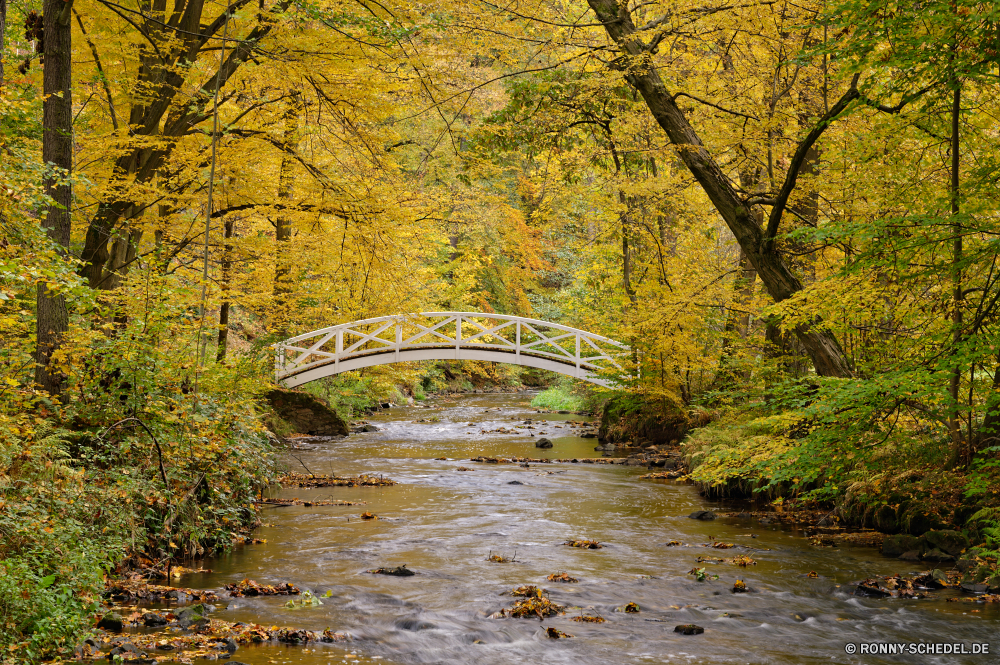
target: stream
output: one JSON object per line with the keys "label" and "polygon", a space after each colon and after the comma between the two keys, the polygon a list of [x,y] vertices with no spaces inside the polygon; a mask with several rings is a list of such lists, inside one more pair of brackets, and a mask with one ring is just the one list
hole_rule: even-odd
{"label": "stream", "polygon": [[[418,406],[389,408],[368,419],[381,430],[342,438],[302,438],[287,461],[294,471],[341,475],[384,474],[400,483],[390,487],[289,488],[274,493],[282,498],[364,500],[365,506],[267,507],[258,536],[267,540],[206,563],[214,571],[185,579],[186,586],[218,590],[245,577],[267,584],[290,582],[323,598],[323,606],[289,611],[286,597],[233,598],[213,616],[221,619],[351,633],[352,643],[240,648],[232,660],[247,663],[511,664],[734,663],[990,663],[1000,661],[1000,607],[966,602],[945,602],[951,591],[939,591],[922,600],[854,598],[852,582],[875,574],[912,573],[927,567],[883,558],[875,549],[815,547],[800,532],[747,519],[722,517],[705,522],[688,518],[694,510],[732,511],[733,507],[702,499],[692,485],[637,478],[649,469],[619,465],[575,464],[482,464],[468,461],[474,456],[599,457],[596,439],[585,439],[565,421],[585,421],[583,416],[535,412],[530,393],[441,396]],[[847,655],[844,645],[876,642],[991,643],[989,655]],[[500,593],[529,583],[549,590],[549,599],[566,607],[566,614],[544,620],[487,617],[516,600]],[[528,432],[490,433],[528,420],[555,444],[551,450],[536,449]],[[697,556],[729,558],[749,554],[758,563],[745,569],[728,562],[695,564]],[[367,569],[405,564],[417,574],[408,578],[366,574]],[[568,539],[597,539],[606,547],[594,550],[564,546]],[[681,635],[674,626],[693,623],[705,628],[704,635]],[[576,583],[547,582],[547,575],[563,571],[580,580]],[[577,623],[570,618],[582,614],[604,616],[606,623]],[[720,578],[698,582],[688,571],[700,567]],[[714,538],[739,545],[725,551],[702,546]],[[550,640],[544,630],[552,626],[574,637]],[[735,580],[743,579],[752,593],[731,594]],[[631,601],[642,609],[637,615],[615,611]],[[490,553],[516,558],[512,563],[489,563]],[[378,520],[358,520],[364,510],[377,514]]]}

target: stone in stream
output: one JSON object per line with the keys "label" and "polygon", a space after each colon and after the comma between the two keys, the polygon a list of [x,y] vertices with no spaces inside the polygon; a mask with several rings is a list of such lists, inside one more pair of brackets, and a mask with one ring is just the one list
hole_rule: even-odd
{"label": "stone in stream", "polygon": [[394,576],[412,576],[416,574],[415,572],[407,568],[406,563],[400,566],[392,568],[386,568],[384,567],[367,571],[372,574],[378,574]]}
{"label": "stone in stream", "polygon": [[519,481],[515,480],[507,482],[510,485],[523,485],[523,483]]}
{"label": "stone in stream", "polygon": [[859,583],[856,588],[854,594],[856,596],[881,598],[888,597],[892,595],[891,591],[886,590],[878,586],[874,580],[866,580],[866,581]]}
{"label": "stone in stream", "polygon": [[909,561],[919,561],[921,554],[919,550],[912,550],[905,552],[898,557],[900,560]]}
{"label": "stone in stream", "polygon": [[683,624],[675,627],[674,632],[680,633],[684,635],[689,635],[704,634],[704,628],[693,624]]}
{"label": "stone in stream", "polygon": [[701,521],[713,520],[717,518],[714,512],[706,510],[698,510],[700,511],[695,511],[689,515],[689,519],[703,520]]}
{"label": "stone in stream", "polygon": [[926,560],[940,562],[951,562],[955,561],[955,557],[936,548],[927,552],[923,555],[923,559]]}
{"label": "stone in stream", "polygon": [[204,617],[206,610],[205,606],[201,604],[197,604],[183,609],[177,612],[178,622],[179,627],[183,629],[198,628],[208,624],[208,619]]}
{"label": "stone in stream", "polygon": [[215,647],[223,650],[227,653],[231,655],[238,650],[238,644],[230,637],[226,637]]}
{"label": "stone in stream", "polygon": [[358,429],[361,432],[378,432],[381,430],[376,426],[371,424],[367,424]]}
{"label": "stone in stream", "polygon": [[553,442],[547,438],[543,437],[538,439],[535,443],[535,448],[553,448]]}
{"label": "stone in stream", "polygon": [[144,613],[142,617],[143,624],[148,627],[156,627],[165,625],[169,622],[166,618],[158,614],[152,613]]}
{"label": "stone in stream", "polygon": [[919,538],[910,535],[902,534],[886,537],[882,543],[882,555],[889,557],[899,557],[903,554],[914,550],[918,550],[918,554],[922,553],[923,547]]}
{"label": "stone in stream", "polygon": [[117,613],[113,612],[103,616],[96,626],[100,628],[119,632],[123,630],[124,624],[122,616]]}
{"label": "stone in stream", "polygon": [[929,550],[937,549],[951,556],[957,556],[963,552],[969,545],[968,538],[963,534],[957,531],[951,530],[940,530],[936,531],[929,531],[923,535],[923,539],[927,544]]}

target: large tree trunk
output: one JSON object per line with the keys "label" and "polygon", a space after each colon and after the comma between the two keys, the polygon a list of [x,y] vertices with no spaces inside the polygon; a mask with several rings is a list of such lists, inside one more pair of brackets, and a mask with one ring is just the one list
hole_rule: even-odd
{"label": "large tree trunk", "polygon": [[[290,298],[292,287],[292,279],[291,275],[293,262],[291,247],[292,231],[292,220],[283,213],[276,218],[275,271],[273,294],[276,316],[276,330],[283,335],[287,335],[288,329]],[[291,145],[297,128],[297,120],[298,105],[288,101],[284,115],[284,124],[283,143],[285,150],[283,151],[279,174],[278,195],[279,201],[286,205],[291,201],[293,184]]]}
{"label": "large tree trunk", "polygon": [[[707,194],[730,229],[771,296],[777,303],[784,300],[802,289],[801,283],[784,262],[770,238],[765,242],[764,232],[754,217],[753,209],[740,198],[729,179],[705,148],[700,138],[676,104],[656,69],[649,63],[650,55],[635,36],[636,29],[628,9],[616,0],[587,0],[590,6],[611,37],[626,55],[631,57],[624,75],[629,84],[637,89],[656,120],[673,144],[683,148],[678,151],[685,164]],[[834,335],[822,329],[821,321],[817,319],[810,324],[800,324],[794,330],[813,362],[816,372],[821,376],[852,377],[852,371]]]}
{"label": "large tree trunk", "polygon": [[[67,251],[70,243],[72,192],[69,178],[72,172],[72,156],[71,41],[70,16],[72,0],[45,0],[43,12],[44,37],[43,104],[43,161],[53,170],[44,182],[45,193],[52,198],[43,223],[47,236]],[[45,390],[54,396],[60,392],[63,376],[56,368],[49,367],[53,356],[68,328],[68,313],[65,298],[48,290],[45,284],[39,283],[37,290],[36,368],[35,380]]]}

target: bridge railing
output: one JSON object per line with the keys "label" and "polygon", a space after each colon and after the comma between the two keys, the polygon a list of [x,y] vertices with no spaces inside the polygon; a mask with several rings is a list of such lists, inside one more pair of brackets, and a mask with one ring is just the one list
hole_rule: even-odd
{"label": "bridge railing", "polygon": [[405,351],[420,349],[455,349],[457,358],[461,350],[479,349],[511,354],[516,357],[521,355],[543,358],[594,374],[609,371],[623,372],[621,360],[628,352],[628,347],[608,338],[581,330],[540,320],[506,315],[471,312],[426,312],[417,314],[385,316],[336,325],[291,338],[276,345],[276,378],[280,380],[332,363],[335,374],[338,364],[346,360],[373,354],[394,354],[396,359]]}

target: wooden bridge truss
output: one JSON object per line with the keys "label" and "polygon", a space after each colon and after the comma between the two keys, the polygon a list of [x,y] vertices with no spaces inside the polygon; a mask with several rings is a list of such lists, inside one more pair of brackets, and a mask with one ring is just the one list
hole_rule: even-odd
{"label": "wooden bridge truss", "polygon": [[401,362],[429,360],[479,360],[521,365],[549,370],[601,385],[608,385],[608,380],[625,372],[620,361],[630,353],[628,347],[613,340],[581,330],[544,321],[521,317],[471,312],[428,312],[418,314],[386,316],[337,325],[290,338],[276,345],[276,379],[289,388],[328,376],[365,367]]}

